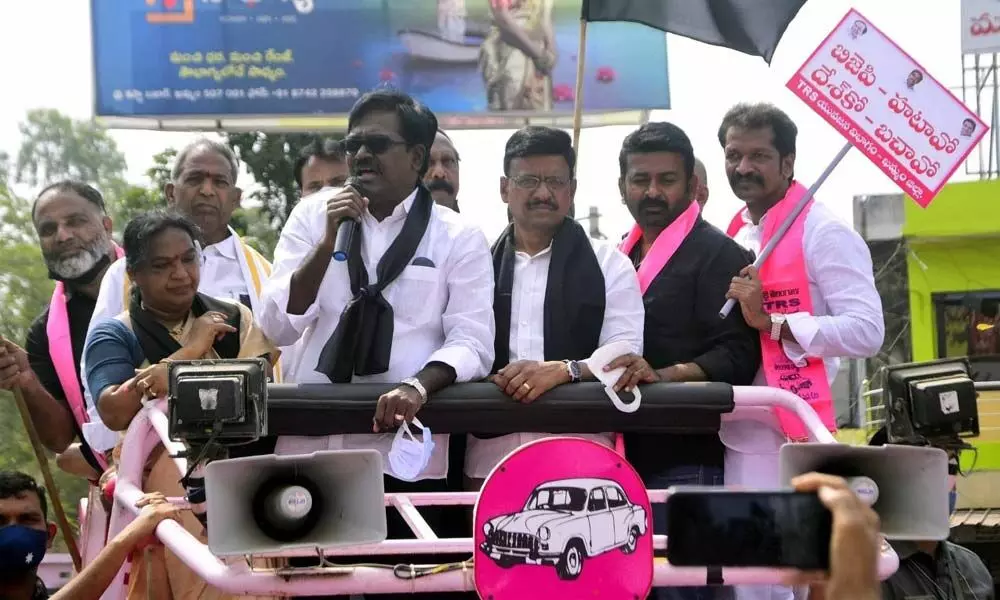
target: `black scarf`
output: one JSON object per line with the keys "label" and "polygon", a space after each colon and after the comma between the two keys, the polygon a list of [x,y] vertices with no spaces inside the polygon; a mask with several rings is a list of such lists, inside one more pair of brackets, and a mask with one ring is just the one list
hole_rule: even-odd
{"label": "black scarf", "polygon": [[[364,376],[385,373],[389,367],[394,326],[393,308],[382,294],[383,290],[400,275],[413,258],[429,224],[434,203],[428,190],[422,185],[418,185],[415,199],[406,217],[402,230],[387,250],[376,267],[377,282],[369,285],[368,274],[361,255],[362,230],[359,226],[353,237],[347,263],[353,297],[346,306],[333,333],[322,349],[315,370],[326,375],[332,383],[350,383],[354,375]],[[409,302],[424,302],[423,298],[410,298]]]}
{"label": "black scarf", "polygon": [[[181,345],[158,320],[142,307],[141,296],[137,287],[133,286],[129,308],[129,315],[132,325],[132,329],[138,340],[146,359],[151,365],[159,362],[181,349]],[[220,339],[215,340],[213,347],[221,359],[234,359],[238,357],[240,348],[240,335],[241,315],[238,307],[230,303],[220,301],[200,293],[196,293],[191,309],[195,319],[212,310],[226,315],[226,323],[236,328],[236,332],[226,334]]]}
{"label": "black scarf", "polygon": [[[605,280],[588,235],[582,225],[567,217],[553,238],[544,305],[544,360],[581,360],[587,358],[598,348],[606,304]],[[496,327],[494,373],[509,364],[510,330],[515,247],[513,225],[509,225],[492,248],[495,283],[494,308]]]}

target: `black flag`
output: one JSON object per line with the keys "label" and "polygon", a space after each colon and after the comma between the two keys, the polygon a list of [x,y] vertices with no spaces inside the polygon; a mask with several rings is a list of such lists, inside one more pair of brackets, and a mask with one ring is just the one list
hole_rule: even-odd
{"label": "black flag", "polygon": [[667,32],[761,57],[769,64],[779,40],[806,0],[584,0],[582,14],[583,21],[627,21],[641,23]]}

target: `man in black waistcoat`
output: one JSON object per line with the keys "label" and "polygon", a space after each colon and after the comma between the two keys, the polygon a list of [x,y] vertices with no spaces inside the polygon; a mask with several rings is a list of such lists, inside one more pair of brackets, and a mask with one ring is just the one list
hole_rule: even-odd
{"label": "man in black waistcoat", "polygon": [[[500,189],[501,196],[511,212],[513,220],[493,246],[495,338],[495,358],[491,380],[514,401],[530,403],[549,390],[566,383],[595,379],[587,360],[596,350],[615,343],[622,353],[642,353],[644,311],[635,272],[627,257],[611,244],[589,238],[584,228],[569,216],[576,188],[574,173],[576,158],[570,136],[563,130],[538,126],[523,128],[512,135],[506,145]],[[483,480],[505,456],[523,444],[546,437],[544,433],[521,432],[504,435],[470,435],[464,463],[468,489],[479,489]],[[610,446],[613,442],[611,433],[580,436]]]}

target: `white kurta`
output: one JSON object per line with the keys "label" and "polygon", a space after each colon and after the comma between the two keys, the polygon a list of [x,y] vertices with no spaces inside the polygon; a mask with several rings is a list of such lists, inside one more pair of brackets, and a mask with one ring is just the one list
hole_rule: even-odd
{"label": "white kurta", "polygon": [[[511,362],[519,360],[544,361],[544,304],[552,253],[551,246],[533,256],[515,251],[514,271],[511,300],[509,357]],[[634,268],[630,260],[614,246],[604,241],[591,240],[597,260],[605,279],[606,307],[598,346],[603,346],[617,342],[627,342],[634,353],[642,355],[645,313],[642,296]],[[469,435],[465,463],[465,473],[472,478],[483,479],[508,454],[523,444],[550,436],[540,433],[521,432],[490,439],[480,439]],[[613,446],[613,433],[600,434],[576,434],[609,446]]]}
{"label": "white kurta", "polygon": [[[486,377],[494,359],[493,277],[492,262],[485,235],[450,209],[434,205],[429,225],[410,265],[383,292],[385,299],[393,306],[394,332],[388,372],[352,379],[357,383],[396,382],[414,375],[430,362],[442,362],[454,368],[459,382],[468,382]],[[263,309],[257,320],[267,336],[278,345],[301,339],[292,383],[329,383],[327,376],[314,370],[322,349],[335,330],[344,309],[352,297],[347,264],[331,260],[314,303],[302,316],[287,313],[291,277],[326,234],[326,206],[323,197],[306,197],[292,211],[275,250],[274,274],[265,288]],[[376,282],[376,265],[400,232],[416,197],[413,193],[380,223],[367,212],[362,219],[362,257],[371,282]],[[278,453],[303,453],[328,449],[378,448],[385,464],[394,434],[352,434],[317,438],[281,438],[278,444]],[[430,463],[419,479],[441,479],[447,475],[448,437],[434,434],[436,446]]]}
{"label": "white kurta", "polygon": [[[793,313],[787,315],[787,322],[797,342],[782,341],[783,348],[788,358],[800,365],[806,357],[822,357],[831,386],[838,373],[840,358],[867,358],[879,352],[884,336],[884,323],[881,301],[875,288],[870,251],[860,235],[821,204],[814,202],[804,222],[803,247],[814,313]],[[781,487],[778,454],[781,446],[787,441],[772,411],[759,411],[752,420],[737,420],[725,414],[719,435],[726,447],[725,464],[725,484],[747,488],[776,488]],[[802,592],[787,587],[774,585],[736,587],[737,600],[788,600]],[[754,225],[743,211],[744,225],[733,239],[759,255],[766,213],[758,225]],[[768,385],[762,368],[755,377],[755,385]]]}

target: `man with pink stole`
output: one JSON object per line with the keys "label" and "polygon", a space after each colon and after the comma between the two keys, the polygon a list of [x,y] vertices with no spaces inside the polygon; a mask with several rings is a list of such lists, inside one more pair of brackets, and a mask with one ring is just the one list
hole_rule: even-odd
{"label": "man with pink stole", "polygon": [[[53,452],[61,453],[56,462],[64,470],[96,481],[107,464],[104,455],[92,451],[83,439],[81,429],[88,419],[79,371],[79,362],[99,286],[108,267],[120,252],[111,237],[112,223],[106,212],[103,198],[98,190],[82,182],[66,180],[51,185],[42,190],[32,206],[32,218],[49,275],[57,282],[49,305],[34,321],[29,328],[24,349],[0,336],[0,389],[10,390],[17,385],[23,392],[30,416],[43,444]],[[80,439],[80,445],[71,445],[75,437]]]}
{"label": "man with pink stole", "polygon": [[[727,297],[738,300],[746,322],[759,331],[763,362],[753,384],[787,389],[808,401],[831,431],[836,430],[836,415],[830,386],[838,371],[840,357],[867,358],[877,353],[884,339],[884,325],[881,302],[874,284],[870,252],[860,235],[821,204],[811,200],[759,270],[749,266],[733,279]],[[743,246],[759,253],[807,190],[793,178],[797,127],[785,113],[770,104],[740,104],[728,111],[717,134],[725,152],[726,172],[735,195],[748,205],[734,217],[727,233]],[[756,488],[779,488],[778,450],[785,442],[807,440],[807,432],[798,420],[781,410],[762,410],[750,420],[724,420],[720,433],[726,448],[725,483]],[[739,600],[792,598],[794,590],[780,586],[742,586],[736,589]]]}
{"label": "man with pink stole", "polygon": [[[619,246],[635,264],[645,307],[644,356],[628,355],[612,362],[610,368],[626,366],[623,388],[646,382],[710,381],[749,386],[760,365],[760,349],[755,331],[746,324],[740,311],[734,311],[725,320],[718,317],[719,300],[726,294],[731,279],[753,260],[749,253],[702,218],[695,197],[699,184],[691,141],[681,129],[669,123],[647,123],[625,138],[620,155],[620,192],[637,223]],[[675,434],[629,434],[625,436],[626,455],[649,489],[663,489],[675,485],[723,485],[724,448],[716,432]],[[654,588],[651,597],[658,599],[708,600],[724,592],[716,588]],[[653,504],[653,528],[655,534],[667,534],[665,504]]]}

